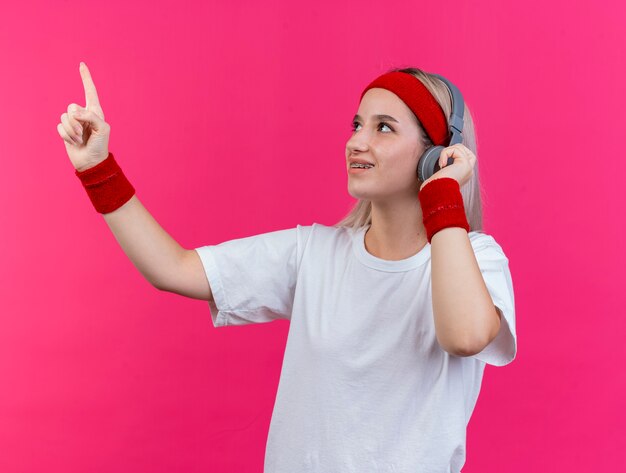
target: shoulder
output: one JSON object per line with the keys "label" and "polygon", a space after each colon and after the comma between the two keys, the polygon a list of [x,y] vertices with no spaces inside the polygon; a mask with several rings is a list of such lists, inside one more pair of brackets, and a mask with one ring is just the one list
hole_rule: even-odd
{"label": "shoulder", "polygon": [[475,254],[488,257],[491,256],[496,259],[503,259],[508,261],[503,249],[493,236],[481,231],[472,231],[468,233],[471,244]]}
{"label": "shoulder", "polygon": [[310,225],[297,225],[299,243],[303,246],[312,246],[319,250],[324,249],[344,247],[350,245],[353,239],[354,230],[348,227],[341,227],[322,224],[317,222]]}
{"label": "shoulder", "polygon": [[350,236],[352,233],[352,229],[346,227],[327,225],[315,222],[310,225],[298,225],[297,227],[299,232],[307,235],[314,234],[320,237],[333,237]]}

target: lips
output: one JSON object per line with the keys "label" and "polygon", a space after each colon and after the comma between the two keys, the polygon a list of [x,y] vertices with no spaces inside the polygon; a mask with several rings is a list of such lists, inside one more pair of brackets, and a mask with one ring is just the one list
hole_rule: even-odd
{"label": "lips", "polygon": [[374,163],[365,160],[352,158],[350,159],[349,160],[349,165],[354,164],[352,163],[368,164],[374,166]]}

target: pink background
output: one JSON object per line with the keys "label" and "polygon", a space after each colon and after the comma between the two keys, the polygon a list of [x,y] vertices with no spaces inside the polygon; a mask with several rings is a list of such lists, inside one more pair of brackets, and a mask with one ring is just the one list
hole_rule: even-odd
{"label": "pink background", "polygon": [[622,471],[625,438],[624,315],[624,137],[626,9],[619,1],[421,2],[386,2],[152,2],[3,2],[0,8],[0,220],[2,226],[0,252],[0,472],[260,472],[289,323],[285,322],[213,329],[207,303],[156,290],[137,271],[81,188],[56,127],[70,102],[85,104],[78,62],[89,65],[111,130],[110,148],[152,215],[183,247],[190,248],[313,222],[334,225],[351,207],[343,154],[362,86],[392,66],[414,66],[445,75],[460,88],[475,117],[485,201],[485,230],[496,238],[508,255],[515,288],[519,350],[515,362],[503,368],[487,366],[481,394],[468,429],[466,473],[552,471]]}

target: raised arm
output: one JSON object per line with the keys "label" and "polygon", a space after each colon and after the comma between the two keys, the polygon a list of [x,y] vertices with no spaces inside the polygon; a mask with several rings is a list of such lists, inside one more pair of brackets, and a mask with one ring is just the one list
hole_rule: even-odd
{"label": "raised arm", "polygon": [[[123,197],[109,209],[107,205],[99,210],[123,250],[143,276],[156,288],[193,298],[207,300],[212,298],[211,290],[198,254],[195,250],[185,250],[162,228],[138,199],[133,187],[126,184]],[[99,169],[105,169],[114,162],[108,151],[110,127],[104,120],[104,115],[92,77],[86,65],[82,62],[79,68],[85,92],[86,107],[82,107],[74,103],[68,105],[68,111],[61,116],[61,122],[57,126],[57,131],[64,141],[68,155],[79,177],[90,190],[106,196],[109,174],[101,178],[93,168],[102,163]],[[110,177],[114,179],[120,179],[121,171],[117,167]],[[87,179],[91,179],[89,184],[85,184]]]}

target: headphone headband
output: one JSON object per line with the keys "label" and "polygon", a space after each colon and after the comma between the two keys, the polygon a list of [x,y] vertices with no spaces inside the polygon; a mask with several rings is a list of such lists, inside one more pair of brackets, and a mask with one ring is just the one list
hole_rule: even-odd
{"label": "headphone headband", "polygon": [[464,101],[461,93],[456,86],[443,76],[436,74],[430,74],[433,75],[445,83],[452,96],[452,113],[449,119],[449,127],[451,138],[448,146],[458,143],[462,143],[462,138],[464,119]]}

